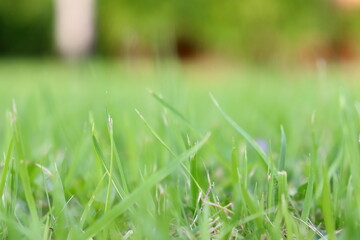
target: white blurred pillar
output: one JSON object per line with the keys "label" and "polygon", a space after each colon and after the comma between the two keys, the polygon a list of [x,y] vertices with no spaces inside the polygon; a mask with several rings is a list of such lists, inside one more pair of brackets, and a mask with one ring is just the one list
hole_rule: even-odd
{"label": "white blurred pillar", "polygon": [[92,47],[94,35],[94,12],[95,0],[55,0],[55,35],[56,47],[59,53],[65,58],[71,60],[75,60],[83,57],[89,54]]}

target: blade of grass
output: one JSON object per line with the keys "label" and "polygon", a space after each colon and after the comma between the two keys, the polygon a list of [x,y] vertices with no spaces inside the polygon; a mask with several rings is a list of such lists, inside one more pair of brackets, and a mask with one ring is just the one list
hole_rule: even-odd
{"label": "blade of grass", "polygon": [[150,125],[143,116],[136,108],[135,111],[146,126],[159,142],[168,150],[171,155],[175,157],[177,156],[175,152],[168,146],[156,132]]}
{"label": "blade of grass", "polygon": [[[276,208],[274,206],[273,208],[267,209],[262,212],[258,212],[254,214],[246,216],[245,218],[239,220],[232,223],[230,223],[224,226],[221,233],[216,239],[229,239],[225,237],[229,234],[229,232],[238,225],[240,225],[240,226],[255,220],[259,218],[260,217],[265,217],[265,215],[274,213],[276,212]],[[273,239],[277,239],[279,238],[275,238]]]}
{"label": "blade of grass", "polygon": [[240,168],[239,163],[240,165],[239,158],[239,150],[235,143],[234,139],[233,141],[232,148],[232,154],[231,158],[232,166],[231,170],[232,186],[232,193],[235,203],[238,203],[239,199],[240,193],[238,186],[240,179],[239,174]]}
{"label": "blade of grass", "polygon": [[[152,96],[161,104],[166,108],[172,112],[183,121],[187,124],[186,125],[200,136],[204,135],[194,127],[188,119],[175,108],[170,104],[164,100],[164,98],[150,89],[148,89],[148,91],[150,94]],[[226,167],[230,170],[230,166],[226,164],[226,161],[222,161],[223,158],[219,158],[219,159],[224,165]],[[217,147],[212,146],[215,148]]]}
{"label": "blade of grass", "polygon": [[148,89],[149,94],[166,108],[170,110],[172,112],[179,118],[186,123],[186,125],[196,132],[196,133],[201,134],[182,114],[172,106],[168,103],[160,96],[150,89]]}
{"label": "blade of grass", "polygon": [[267,203],[267,205],[266,203],[268,209],[274,206],[275,200],[276,187],[275,183],[276,181],[274,172],[272,171],[269,175],[268,177],[269,181],[268,186]]}
{"label": "blade of grass", "polygon": [[239,150],[236,145],[234,140],[233,139],[232,150],[232,154],[231,158],[232,164],[232,170],[231,174],[232,178],[232,182],[234,183],[234,187],[233,191],[235,192],[235,188],[237,188],[237,184],[239,183],[239,175],[238,173],[240,169],[239,164]]}
{"label": "blade of grass", "polygon": [[[260,217],[261,216],[263,215],[260,207],[257,203],[252,197],[247,190],[243,184],[241,184],[240,187],[242,196],[247,208],[248,212],[252,215],[258,215],[259,217],[254,220],[258,229],[263,229],[263,225],[262,220]],[[260,213],[262,214],[259,214]]]}
{"label": "blade of grass", "polygon": [[242,128],[228,115],[226,114],[212,94],[210,92],[210,96],[213,102],[216,107],[227,121],[239,134],[245,138],[245,139],[252,147],[257,153],[263,161],[268,168],[271,168],[270,162],[267,155],[265,153],[252,137]]}
{"label": "blade of grass", "polygon": [[104,210],[105,212],[108,210],[110,202],[110,192],[113,179],[113,171],[114,153],[114,148],[113,129],[113,121],[110,115],[108,115],[108,129],[110,137],[110,169],[108,177],[109,178],[106,196],[105,206]]}
{"label": "blade of grass", "polygon": [[101,188],[101,185],[106,175],[106,173],[105,173],[98,183],[90,199],[87,203],[83,212],[80,218],[80,228],[82,229],[84,225],[91,208],[92,204],[95,199],[96,195],[97,195]]}
{"label": "blade of grass", "polygon": [[290,240],[294,239],[294,223],[292,219],[288,209],[286,197],[285,195],[281,195],[281,200],[280,198],[281,206],[281,210],[284,217],[286,229],[286,239]]}
{"label": "blade of grass", "polygon": [[242,184],[243,184],[245,188],[247,188],[248,174],[249,173],[248,168],[248,162],[247,149],[245,144],[241,149],[241,159],[240,157],[241,163],[241,178]]}
{"label": "blade of grass", "polygon": [[114,157],[117,164],[120,177],[120,179],[121,185],[125,194],[127,194],[129,193],[128,186],[124,170],[120,157],[119,157],[115,142],[114,137],[113,125],[113,121],[110,115],[108,113],[108,123],[109,121],[108,127],[111,145],[112,148],[111,153],[113,156],[111,157]]}
{"label": "blade of grass", "polygon": [[210,228],[209,224],[210,224],[209,218],[210,212],[210,206],[206,204],[205,204],[203,208],[201,220],[200,218],[200,239],[202,240],[206,240],[211,239],[210,234],[209,228]]}
{"label": "blade of grass", "polygon": [[278,202],[281,203],[281,199],[283,195],[284,196],[286,201],[287,199],[288,201],[288,192],[287,177],[287,173],[286,171],[282,171],[278,173]]}
{"label": "blade of grass", "polygon": [[117,163],[119,173],[120,177],[120,180],[123,187],[123,190],[126,195],[129,194],[128,182],[127,182],[123,165],[119,155],[117,149],[115,142],[114,141],[114,145],[115,159]]}
{"label": "blade of grass", "polygon": [[[175,152],[168,146],[150,125],[143,116],[136,108],[135,111],[144,123],[146,126],[155,137],[170,153],[173,157],[177,158],[177,156]],[[204,193],[201,187],[197,181],[191,173],[189,169],[182,163],[181,164],[181,165],[189,175],[189,176],[196,185],[201,192]]]}
{"label": "blade of grass", "polygon": [[13,110],[10,117],[11,117],[11,123],[13,131],[15,141],[15,145],[14,145],[17,155],[17,160],[16,164],[18,168],[20,177],[23,187],[25,195],[26,201],[28,205],[30,212],[31,215],[34,222],[38,222],[40,220],[39,219],[36,206],[34,197],[32,193],[32,191],[31,182],[26,163],[24,149],[21,134],[20,128],[18,124],[17,116],[17,112],[15,102],[13,105]]}
{"label": "blade of grass", "polygon": [[324,185],[323,183],[322,202],[322,210],[324,218],[325,226],[327,234],[327,239],[330,240],[335,240],[335,225],[333,215],[331,200],[331,196],[330,187],[327,170],[325,167],[323,173],[323,177]]}
{"label": "blade of grass", "polygon": [[49,215],[46,219],[45,225],[44,225],[43,240],[47,240],[51,238],[49,237],[51,237],[49,228],[50,226],[50,217]]}
{"label": "blade of grass", "polygon": [[11,161],[12,151],[13,150],[14,138],[12,137],[10,141],[7,153],[5,157],[5,160],[3,169],[1,173],[0,186],[0,197],[3,198],[4,189],[7,177],[9,173],[11,164],[10,165]]}
{"label": "blade of grass", "polygon": [[318,148],[317,143],[315,132],[315,111],[312,116],[311,124],[312,128],[312,153],[310,157],[311,161],[310,166],[310,174],[305,196],[303,207],[303,210],[301,214],[301,219],[306,222],[309,216],[312,204],[313,198],[313,189],[315,180],[317,157]]}
{"label": "blade of grass", "polygon": [[[101,169],[101,165],[104,168],[107,175],[110,175],[110,172],[107,166],[106,165],[105,155],[103,153],[95,135],[94,124],[92,124],[92,140],[95,151],[99,161],[98,162],[98,167],[96,167]],[[116,178],[112,178],[111,180],[113,184],[113,185],[121,199],[124,199],[126,195],[125,191],[124,190],[121,185],[117,183]],[[120,185],[119,187],[117,186]]]}
{"label": "blade of grass", "polygon": [[197,164],[198,160],[197,154],[195,154],[190,160],[190,172],[193,177],[194,178],[190,178],[190,187],[191,191],[192,205],[193,209],[195,209],[197,204],[197,200],[200,192],[198,186],[197,187],[198,177],[198,168]]}
{"label": "blade of grass", "polygon": [[92,237],[98,233],[102,229],[115,220],[118,216],[122,214],[140,198],[142,197],[143,193],[147,191],[173,172],[178,169],[179,166],[187,160],[193,155],[206,143],[210,136],[210,133],[207,133],[203,139],[199,141],[196,145],[185,152],[179,158],[174,161],[170,162],[166,167],[158,171],[151,176],[145,181],[137,188],[131,193],[121,202],[116,205],[95,222],[87,229],[86,229],[82,239],[88,239]]}
{"label": "blade of grass", "polygon": [[281,143],[280,158],[279,167],[279,171],[281,171],[285,170],[286,151],[286,137],[285,132],[283,126],[281,126]]}

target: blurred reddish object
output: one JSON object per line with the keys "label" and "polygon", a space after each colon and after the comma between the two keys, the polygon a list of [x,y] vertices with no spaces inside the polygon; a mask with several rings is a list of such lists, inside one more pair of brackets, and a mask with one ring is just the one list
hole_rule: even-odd
{"label": "blurred reddish object", "polygon": [[360,0],[333,0],[336,5],[341,8],[348,10],[359,9],[360,7]]}

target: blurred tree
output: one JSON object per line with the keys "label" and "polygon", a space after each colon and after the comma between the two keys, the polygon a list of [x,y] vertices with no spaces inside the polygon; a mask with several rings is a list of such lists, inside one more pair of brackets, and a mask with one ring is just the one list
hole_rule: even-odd
{"label": "blurred tree", "polygon": [[[349,56],[351,52],[357,52],[357,41],[360,35],[360,16],[358,8],[341,7],[340,1],[352,2],[357,0],[237,0],[229,0],[221,2],[213,0],[98,0],[96,14],[96,49],[98,54],[105,56],[175,56],[190,57],[202,52],[214,52],[243,58],[247,60],[268,61],[281,57],[296,58],[300,52],[311,52],[313,58],[322,57],[336,59],[342,52]],[[35,54],[52,52],[52,2],[48,0],[12,0],[10,1],[0,1],[0,53],[5,54],[21,53],[26,54]]]}
{"label": "blurred tree", "polygon": [[44,54],[51,53],[52,43],[52,17],[53,13],[52,8],[52,2],[48,0],[34,0],[30,1],[24,0],[13,0],[9,1],[0,1],[0,55],[15,55]]}

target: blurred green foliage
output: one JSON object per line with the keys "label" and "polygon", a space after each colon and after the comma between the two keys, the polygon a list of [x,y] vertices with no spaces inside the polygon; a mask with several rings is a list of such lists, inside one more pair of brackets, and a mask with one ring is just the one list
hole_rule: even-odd
{"label": "blurred green foliage", "polygon": [[9,1],[0,1],[0,51],[1,55],[19,54],[21,55],[40,54],[49,53],[52,48],[52,25],[53,19],[52,2],[48,0],[33,0],[29,1],[23,0],[13,0]]}
{"label": "blurred green foliage", "polygon": [[[134,48],[141,53],[147,52],[151,54],[163,53],[167,54],[176,52],[177,48],[183,41],[196,50],[215,52],[258,59],[266,59],[288,53],[314,43],[320,43],[331,44],[349,39],[353,41],[357,40],[359,35],[360,15],[356,9],[350,10],[339,9],[331,0],[295,0],[291,1],[281,0],[274,1],[256,0],[229,0],[221,2],[213,0],[195,0],[191,1],[179,0],[104,0],[97,1],[96,14],[96,52],[105,55],[114,55],[125,54],[128,49]],[[33,54],[48,53],[52,51],[53,15],[53,2],[46,0],[34,0],[30,2],[24,0],[0,1],[0,54],[10,53]]]}

